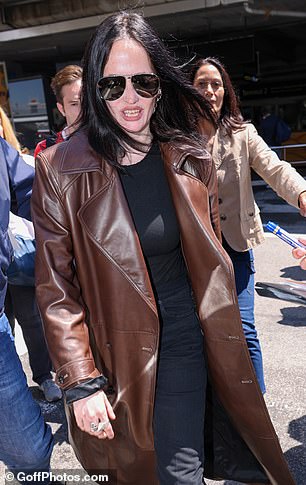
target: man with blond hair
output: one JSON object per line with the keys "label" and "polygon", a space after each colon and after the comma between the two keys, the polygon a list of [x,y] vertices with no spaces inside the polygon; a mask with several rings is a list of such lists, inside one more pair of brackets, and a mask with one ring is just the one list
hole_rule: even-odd
{"label": "man with blond hair", "polygon": [[51,136],[37,144],[34,153],[34,157],[43,150],[56,143],[59,143],[67,139],[75,130],[77,126],[76,123],[78,117],[80,113],[80,97],[82,82],[82,68],[77,65],[68,65],[58,71],[51,82],[51,87],[57,102],[56,104],[59,111],[66,120],[66,124],[65,128],[54,136]]}

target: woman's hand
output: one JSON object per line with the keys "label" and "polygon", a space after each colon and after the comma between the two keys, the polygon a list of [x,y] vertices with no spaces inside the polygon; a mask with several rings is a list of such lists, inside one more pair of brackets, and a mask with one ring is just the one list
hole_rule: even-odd
{"label": "woman's hand", "polygon": [[299,205],[300,213],[302,216],[306,217],[306,191],[300,193],[298,201],[299,201]]}
{"label": "woman's hand", "polygon": [[306,270],[306,238],[299,238],[298,240],[303,244],[305,245],[305,249],[301,248],[299,248],[293,249],[292,253],[295,258],[297,259],[301,259],[300,261],[300,265],[302,269]]}
{"label": "woman's hand", "polygon": [[87,397],[74,402],[73,403],[73,409],[77,424],[80,429],[100,439],[114,439],[114,434],[113,429],[110,423],[110,420],[114,420],[116,417],[111,405],[106,395],[103,391],[99,391]]}

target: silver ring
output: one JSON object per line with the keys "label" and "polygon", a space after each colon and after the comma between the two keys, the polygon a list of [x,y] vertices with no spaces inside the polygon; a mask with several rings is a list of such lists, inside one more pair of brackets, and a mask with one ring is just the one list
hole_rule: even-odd
{"label": "silver ring", "polygon": [[99,425],[93,422],[91,423],[90,424],[90,430],[93,432],[97,432],[99,427]]}
{"label": "silver ring", "polygon": [[105,429],[109,423],[108,419],[107,421],[103,422],[99,422],[98,424],[94,423],[95,422],[90,423],[90,428],[91,432],[98,433],[105,430]]}
{"label": "silver ring", "polygon": [[109,422],[108,420],[104,422],[100,422],[98,426],[97,432],[103,431],[104,433],[105,428],[108,426]]}

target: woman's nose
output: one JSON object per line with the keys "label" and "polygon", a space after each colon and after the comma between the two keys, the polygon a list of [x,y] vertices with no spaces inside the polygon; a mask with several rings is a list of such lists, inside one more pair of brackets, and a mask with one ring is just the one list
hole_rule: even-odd
{"label": "woman's nose", "polygon": [[132,84],[131,79],[127,79],[126,81],[126,85],[124,93],[124,100],[130,104],[132,104],[138,101],[138,95],[135,90]]}
{"label": "woman's nose", "polygon": [[205,95],[211,96],[215,93],[214,92],[210,83],[207,83],[205,87],[204,94],[205,92]]}

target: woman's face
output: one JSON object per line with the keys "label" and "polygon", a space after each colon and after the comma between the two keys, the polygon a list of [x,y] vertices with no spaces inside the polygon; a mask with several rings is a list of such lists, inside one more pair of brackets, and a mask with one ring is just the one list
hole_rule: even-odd
{"label": "woman's face", "polygon": [[[156,96],[149,98],[143,97],[138,94],[133,87],[131,79],[126,79],[126,86],[124,92],[120,98],[110,101],[105,101],[109,111],[120,126],[134,138],[141,142],[147,142],[151,138],[150,127],[150,120],[153,113],[156,102]],[[149,74],[154,72],[149,56],[143,47],[137,42],[131,39],[121,39],[114,42],[110,52],[109,57],[104,69],[103,77],[117,75],[130,76],[136,74]]]}
{"label": "woman's face", "polygon": [[197,72],[194,79],[193,84],[196,89],[211,103],[218,116],[221,111],[223,103],[224,95],[224,90],[223,83],[221,75],[219,71],[214,65],[210,64],[205,64],[200,67]]}

